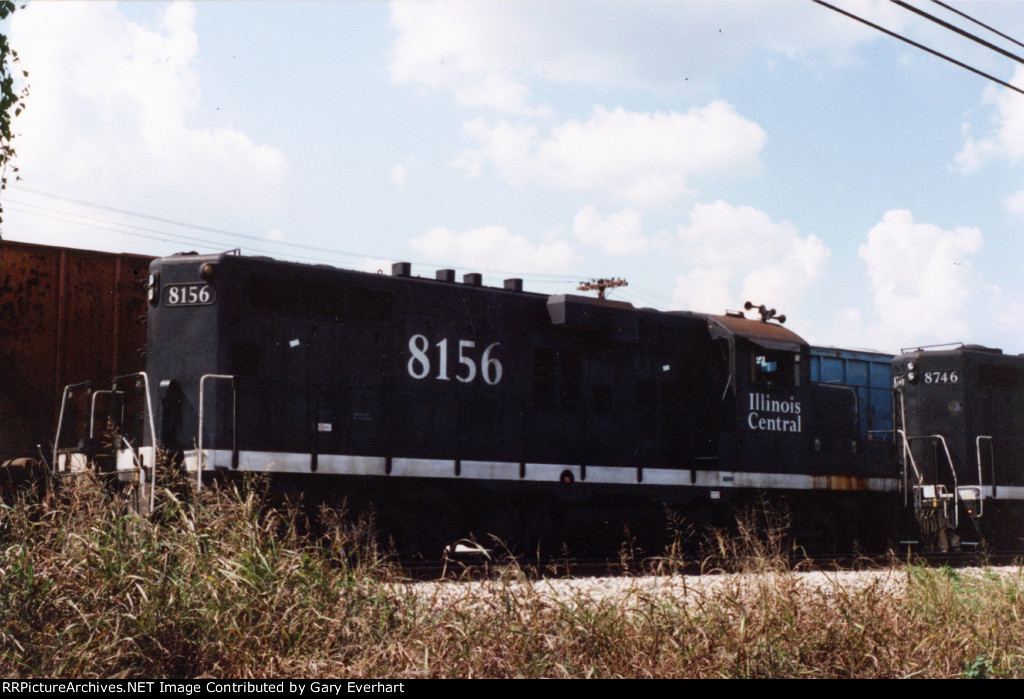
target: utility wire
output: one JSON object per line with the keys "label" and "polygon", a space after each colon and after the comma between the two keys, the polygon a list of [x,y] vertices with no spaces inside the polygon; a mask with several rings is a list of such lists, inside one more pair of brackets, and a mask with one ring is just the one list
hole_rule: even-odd
{"label": "utility wire", "polygon": [[812,0],[816,3],[864,24],[877,30],[936,56],[1023,95],[1024,90],[946,55],[860,17],[821,0]]}
{"label": "utility wire", "polygon": [[[219,243],[208,238],[200,238],[179,233],[173,233],[51,208],[8,199],[9,204],[40,210],[32,211],[22,208],[11,208],[12,211],[126,235],[165,242],[191,245],[198,244],[212,251],[220,251],[234,242]],[[193,229],[198,231],[247,240],[263,245],[273,245],[296,248],[321,253],[318,257],[288,253],[294,259],[307,262],[316,263],[342,258],[371,259],[379,256],[348,252],[284,241],[277,241],[215,228],[168,219],[42,191],[15,184],[12,188],[39,195],[84,206]],[[508,270],[486,270],[487,275],[517,276],[538,283],[574,283],[579,280],[574,276],[538,273],[526,274]],[[249,244],[245,246],[249,252],[276,255],[282,252]],[[429,263],[415,260],[411,263],[423,267],[437,267],[436,263]],[[476,271],[464,266],[453,266],[458,270]],[[137,232],[126,231],[122,228],[127,228]]]}
{"label": "utility wire", "polygon": [[[168,243],[187,245],[195,245],[201,250],[206,250],[208,254],[215,254],[226,249],[208,240],[176,233],[172,233],[93,218],[18,202],[9,202],[11,211],[123,235]],[[526,274],[520,276],[526,281],[531,281],[538,284],[565,283],[576,282],[576,277],[545,279]],[[289,259],[310,263],[324,263],[328,261],[335,262],[329,257],[309,257],[292,254]],[[247,245],[246,252],[274,255],[279,253]],[[517,273],[490,270],[484,273],[489,276],[496,275],[513,275]],[[25,206],[43,210],[37,211],[20,208]],[[135,230],[125,230],[111,226],[120,226],[130,228]],[[432,266],[422,263],[414,263],[420,266]],[[42,213],[46,211],[53,213]]]}
{"label": "utility wire", "polygon": [[[173,244],[193,245],[212,254],[223,251],[224,247],[209,239],[165,231],[62,210],[15,200],[7,200],[10,211],[123,235]],[[670,308],[673,302],[670,297],[639,285],[632,285],[617,297],[621,300],[630,300],[634,305]],[[489,270],[484,273],[490,276],[519,276],[525,280],[540,284],[576,283],[577,278],[543,274],[521,274],[517,272],[497,270]],[[302,262],[319,263],[332,260],[331,256],[309,257],[292,253],[291,258]],[[109,210],[114,208],[56,195],[47,196],[98,208]],[[254,246],[246,246],[247,252],[274,255],[276,251]],[[431,267],[427,263],[413,262],[418,266]],[[160,219],[156,217],[139,214],[141,218]],[[358,256],[362,259],[370,259],[371,256]],[[276,241],[260,241],[268,244]],[[28,188],[20,187],[27,191],[33,191]],[[456,267],[461,270],[470,268]]]}
{"label": "utility wire", "polygon": [[[197,245],[212,252],[222,251],[224,247],[209,239],[162,231],[70,213],[26,203],[8,200],[5,206],[10,205],[12,211],[119,234],[170,243],[190,245]],[[296,259],[311,262],[322,262],[323,258],[292,256]],[[271,251],[250,246],[250,252],[276,254]],[[20,207],[29,207],[35,211]]]}
{"label": "utility wire", "polygon": [[622,296],[626,296],[632,298],[645,305],[663,305],[668,308],[673,303],[671,298],[662,294],[638,285],[631,283],[630,286],[622,290]]}
{"label": "utility wire", "polygon": [[[232,237],[264,244],[270,241],[262,237],[164,218],[114,207],[47,192],[15,184],[8,187],[27,192],[80,205],[187,228],[199,231]],[[333,249],[290,242],[281,242],[280,244],[296,248],[335,255],[357,257],[361,258],[368,256]]]}
{"label": "utility wire", "polygon": [[982,27],[1007,40],[1015,44],[1024,48],[1024,44],[1001,32],[988,25],[945,3],[940,0],[932,0],[932,2]]}
{"label": "utility wire", "polygon": [[916,7],[902,0],[889,0],[893,3],[905,9],[915,13],[945,28],[950,30],[1022,64],[1024,64],[1024,59],[1004,49],[976,36],[957,26],[947,22]]}

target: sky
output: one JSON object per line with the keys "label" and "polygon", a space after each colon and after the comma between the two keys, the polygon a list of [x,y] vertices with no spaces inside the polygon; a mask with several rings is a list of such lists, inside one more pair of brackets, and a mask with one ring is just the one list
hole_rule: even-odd
{"label": "sky", "polygon": [[[807,0],[744,2],[497,2],[221,1],[196,2],[30,2],[5,27],[28,78],[27,109],[15,120],[18,177],[3,194],[3,240],[159,255],[227,250],[385,273],[394,261],[412,261],[413,274],[432,278],[439,268],[482,273],[488,286],[521,276],[528,291],[574,294],[579,281],[616,276],[629,281],[610,295],[639,307],[721,313],[750,301],[779,309],[790,328],[812,343],[889,351],[947,342],[977,343],[1024,353],[1024,96]],[[1024,65],[954,34],[888,1],[834,0],[839,6],[1023,88]],[[1020,42],[1024,40],[1024,7],[1015,2],[948,2]],[[925,0],[912,4],[1023,57],[1024,49]]]}

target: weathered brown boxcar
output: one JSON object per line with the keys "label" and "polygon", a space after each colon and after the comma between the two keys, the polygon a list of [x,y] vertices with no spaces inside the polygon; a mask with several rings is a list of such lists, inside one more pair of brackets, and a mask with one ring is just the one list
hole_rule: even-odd
{"label": "weathered brown boxcar", "polygon": [[[39,444],[49,459],[64,385],[91,380],[93,388],[110,388],[112,377],[144,370],[146,300],[140,283],[146,278],[151,257],[124,253],[110,253],[4,241],[0,243],[0,463],[14,459],[39,456]],[[81,433],[82,411],[79,407],[77,430]],[[65,432],[70,440],[79,436]]]}

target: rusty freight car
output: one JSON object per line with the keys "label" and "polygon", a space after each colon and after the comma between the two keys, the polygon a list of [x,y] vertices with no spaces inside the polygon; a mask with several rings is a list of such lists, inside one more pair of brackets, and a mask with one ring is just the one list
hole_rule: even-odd
{"label": "rusty freight car", "polygon": [[[0,242],[0,461],[9,467],[3,470],[17,472],[42,452],[48,457],[59,415],[62,392],[66,385],[89,381],[94,388],[110,388],[113,377],[143,370],[144,360],[146,302],[140,282],[146,278],[151,257],[133,254],[100,252],[7,241]],[[87,411],[78,400],[61,439],[76,439],[87,434]]]}

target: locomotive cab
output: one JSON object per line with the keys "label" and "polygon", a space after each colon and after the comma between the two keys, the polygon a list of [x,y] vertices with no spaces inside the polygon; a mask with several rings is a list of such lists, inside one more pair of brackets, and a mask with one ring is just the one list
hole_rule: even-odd
{"label": "locomotive cab", "polygon": [[[799,336],[778,324],[731,315],[707,316],[710,333],[728,351],[730,372],[721,401],[720,451],[722,468],[733,483],[778,489],[804,542],[819,539],[818,550],[824,550],[826,543],[849,547],[856,541],[869,546],[887,542],[893,533],[887,525],[897,504],[892,494],[896,484],[890,463],[891,442],[873,438],[869,431],[886,426],[861,419],[861,415],[871,415],[872,389],[859,383],[870,384],[870,374],[887,383],[887,378],[877,367],[888,367],[889,355],[812,348]],[[836,375],[831,371],[839,362],[852,370]]]}
{"label": "locomotive cab", "polygon": [[710,334],[728,349],[730,373],[723,395],[722,410],[721,453],[724,467],[731,470],[751,469],[763,472],[776,470],[782,464],[784,469],[795,471],[801,450],[799,446],[804,433],[803,388],[809,382],[802,358],[807,345],[800,337],[779,325],[748,319],[739,314],[723,316],[708,316]]}
{"label": "locomotive cab", "polygon": [[[713,336],[726,343],[730,354],[729,384],[723,394],[722,454],[732,458],[736,468],[821,475],[853,473],[864,468],[854,457],[863,446],[866,430],[861,426],[858,396],[854,388],[844,383],[830,384],[812,380],[811,372],[812,358],[810,346],[798,335],[778,325],[734,315],[709,316],[709,326]],[[889,475],[881,471],[867,475]]]}

